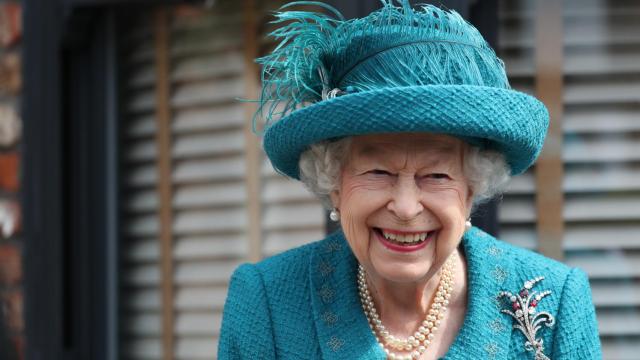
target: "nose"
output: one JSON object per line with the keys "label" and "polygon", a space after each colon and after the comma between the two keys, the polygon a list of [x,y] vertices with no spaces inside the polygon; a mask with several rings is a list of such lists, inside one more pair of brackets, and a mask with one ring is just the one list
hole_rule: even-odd
{"label": "nose", "polygon": [[414,179],[403,178],[399,178],[394,187],[391,199],[387,206],[388,210],[392,212],[401,220],[411,220],[418,216],[424,209],[424,208],[420,200],[419,191]]}

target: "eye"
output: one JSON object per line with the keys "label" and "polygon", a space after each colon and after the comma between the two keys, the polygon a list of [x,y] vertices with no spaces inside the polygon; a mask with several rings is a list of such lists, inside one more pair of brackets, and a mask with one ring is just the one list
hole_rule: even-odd
{"label": "eye", "polygon": [[374,170],[369,170],[367,173],[369,174],[383,176],[388,176],[392,175],[391,173],[385,170],[379,169],[372,169]]}
{"label": "eye", "polygon": [[444,180],[448,180],[451,179],[449,175],[445,173],[430,173],[432,174],[428,174],[423,177],[425,179],[436,180],[440,180],[440,181]]}

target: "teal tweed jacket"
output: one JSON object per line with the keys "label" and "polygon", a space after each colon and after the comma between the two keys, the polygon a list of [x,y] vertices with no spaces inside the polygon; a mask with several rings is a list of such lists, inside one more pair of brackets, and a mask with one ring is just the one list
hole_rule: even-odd
{"label": "teal tweed jacket", "polygon": [[[242,264],[233,274],[224,310],[218,353],[220,359],[385,359],[384,354],[373,336],[361,307],[356,287],[356,275],[357,263],[342,233],[336,232],[323,240],[294,249],[255,264]],[[545,276],[532,290],[551,290],[551,294],[539,301],[537,312],[547,311],[556,318],[552,327],[542,326],[536,336],[544,340],[544,354],[553,360],[570,359],[602,359],[596,319],[587,276],[582,270],[571,268],[535,253],[509,245],[496,239],[476,228],[472,228],[463,238],[462,243],[468,266],[468,308],[462,327],[443,359],[533,359],[535,354],[524,349],[526,340],[520,331],[513,328],[514,318],[499,311],[510,307],[508,303],[498,300],[497,296],[502,290],[518,294],[525,281],[541,276]]]}

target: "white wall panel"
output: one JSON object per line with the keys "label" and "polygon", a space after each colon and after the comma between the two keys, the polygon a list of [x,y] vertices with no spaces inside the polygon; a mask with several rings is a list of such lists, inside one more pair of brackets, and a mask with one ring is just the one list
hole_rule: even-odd
{"label": "white wall panel", "polygon": [[578,134],[585,133],[607,133],[636,132],[640,131],[640,123],[638,114],[640,111],[640,104],[599,104],[596,106],[591,106],[567,107],[563,124],[565,131]]}
{"label": "white wall panel", "polygon": [[205,159],[187,159],[174,163],[173,174],[173,179],[176,184],[189,183],[203,183],[217,181],[241,180],[246,172],[244,156],[240,155],[223,158]]}
{"label": "white wall panel", "polygon": [[[246,259],[249,249],[246,237],[248,197],[244,180],[246,172],[244,123],[246,114],[241,100],[245,95],[244,77],[247,70],[243,52],[243,16],[239,4],[223,0],[208,11],[196,8],[174,11],[171,23],[170,66],[171,146],[173,192],[171,201],[173,210],[174,310],[175,359],[215,359],[223,306],[229,278],[233,270]],[[123,136],[123,184],[125,189],[122,212],[124,219],[122,290],[122,357],[136,359],[160,359],[162,355],[161,337],[160,256],[156,160],[155,85],[157,80],[154,67],[153,28],[147,19],[123,39],[126,94],[123,112],[126,118]],[[298,182],[287,180],[270,170],[262,170],[262,208],[263,252],[266,256],[321,238],[324,233],[324,213],[322,207]],[[277,5],[261,3],[272,10]],[[253,141],[261,142],[257,135]]]}
{"label": "white wall panel", "polygon": [[[640,352],[640,237],[640,82],[640,2],[628,0],[566,0],[564,16],[564,116],[563,120],[565,172],[563,182],[565,200],[563,212],[565,220],[564,246],[567,264],[584,269],[589,274],[598,318],[604,359],[637,359]],[[535,39],[534,34],[535,0],[530,0],[500,1],[501,15],[500,50],[515,88],[533,89]],[[535,180],[531,173],[513,180],[499,213],[502,224],[501,238],[521,246],[536,249],[535,210],[527,195],[535,191]]]}
{"label": "white wall panel", "polygon": [[141,238],[139,239],[130,239],[130,245],[126,254],[123,256],[125,260],[138,263],[145,263],[157,261],[160,257],[160,249],[159,240],[156,238]]}
{"label": "white wall panel", "polygon": [[505,194],[498,210],[498,215],[501,223],[533,223],[536,219],[536,212],[533,196],[517,196]]}
{"label": "white wall panel", "polygon": [[175,238],[174,251],[176,260],[180,260],[185,261],[191,259],[199,259],[218,260],[228,258],[241,258],[247,254],[248,250],[248,246],[241,232],[236,234],[215,234],[215,241],[212,241],[212,235],[203,235],[183,236]]}
{"label": "white wall panel", "polygon": [[217,342],[212,340],[211,336],[206,337],[187,336],[183,337],[179,337],[176,342],[176,354],[179,359],[200,360],[207,360],[212,358],[210,354],[217,354]]}
{"label": "white wall panel", "polygon": [[122,306],[125,310],[142,312],[147,311],[157,311],[161,309],[161,300],[159,291],[154,288],[140,288],[129,292],[127,297],[123,299]]}
{"label": "white wall panel", "polygon": [[209,131],[228,128],[241,128],[242,126],[244,111],[240,104],[233,103],[212,107],[177,109],[174,113],[172,128],[175,133],[183,133],[205,131]]}
{"label": "white wall panel", "polygon": [[215,287],[206,286],[208,287],[190,287],[178,288],[176,294],[176,309],[181,310],[207,310],[209,309],[222,310],[226,297],[227,291],[225,286]]}
{"label": "white wall panel", "polygon": [[162,357],[162,345],[160,341],[157,337],[151,338],[134,337],[125,343],[123,347],[124,347],[123,352],[127,358],[144,360],[159,359]]}

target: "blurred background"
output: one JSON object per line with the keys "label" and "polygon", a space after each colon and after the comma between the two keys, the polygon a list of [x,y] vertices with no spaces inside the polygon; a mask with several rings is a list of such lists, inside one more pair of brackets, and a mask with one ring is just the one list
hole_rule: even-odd
{"label": "blurred background", "polygon": [[[280,0],[46,0],[0,0],[0,349],[0,359],[213,359],[215,355],[228,279],[235,267],[323,237],[328,230],[325,210],[298,184],[274,173],[260,149],[260,139],[252,131],[253,105],[237,100],[258,98],[260,70],[252,61],[275,45],[266,35],[272,29],[270,13],[285,2]],[[474,222],[503,239],[584,269],[590,276],[605,359],[638,359],[640,347],[640,2],[631,0],[460,0],[427,2],[455,9],[476,25],[505,61],[513,87],[541,98],[551,111],[552,124],[543,154],[534,167],[513,180],[508,193],[479,211]],[[379,0],[330,1],[348,17],[363,16],[380,6]]]}

